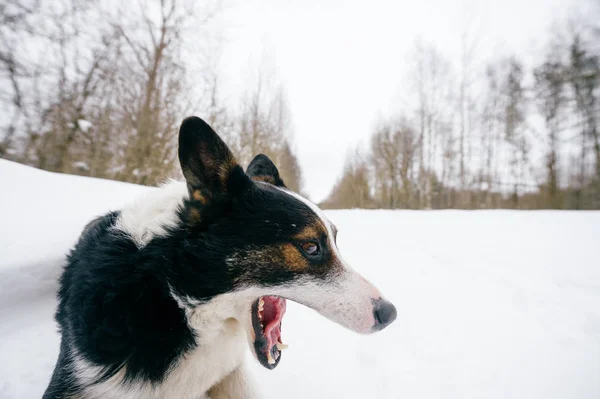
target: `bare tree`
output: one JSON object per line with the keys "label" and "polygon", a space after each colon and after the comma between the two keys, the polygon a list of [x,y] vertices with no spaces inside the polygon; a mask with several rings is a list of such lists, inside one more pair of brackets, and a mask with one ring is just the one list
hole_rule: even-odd
{"label": "bare tree", "polygon": [[419,138],[417,197],[421,207],[429,208],[432,206],[433,184],[438,157],[441,146],[441,135],[449,133],[442,128],[449,118],[446,114],[448,108],[452,81],[450,64],[433,46],[424,44],[418,40],[413,51],[415,63],[410,78],[415,84],[418,97],[417,114]]}
{"label": "bare tree", "polygon": [[508,70],[503,83],[503,90],[505,98],[505,103],[503,115],[504,133],[505,139],[509,145],[510,157],[509,164],[513,182],[512,196],[511,200],[515,208],[519,207],[520,184],[522,184],[525,176],[525,171],[528,160],[528,156],[529,146],[525,130],[526,99],[525,95],[523,67],[514,57],[508,61]]}
{"label": "bare tree", "polygon": [[477,36],[466,29],[461,36],[461,47],[459,81],[457,104],[458,108],[458,127],[459,185],[462,194],[460,200],[461,206],[469,206],[471,201],[469,193],[470,186],[468,165],[470,164],[471,156],[472,127],[474,114],[474,100],[472,90],[472,85],[474,84],[476,71],[473,64],[475,53],[477,46]]}
{"label": "bare tree", "polygon": [[[575,209],[581,209],[591,206],[598,206],[600,198],[600,136],[598,127],[600,116],[600,102],[598,98],[600,89],[600,63],[598,55],[591,54],[585,47],[579,34],[575,34],[570,47],[570,55],[567,75],[574,96],[574,111],[578,118],[578,126],[581,146],[579,160],[578,185],[575,189]],[[592,162],[594,172],[588,173],[588,147],[592,148],[594,158]],[[588,190],[591,195],[590,199],[583,198]],[[591,174],[592,180],[588,180]]]}
{"label": "bare tree", "polygon": [[562,208],[562,199],[560,198],[559,185],[558,155],[560,139],[561,125],[561,112],[563,109],[565,101],[564,82],[564,67],[560,61],[551,56],[544,63],[535,69],[534,74],[535,77],[538,106],[544,118],[547,132],[546,140],[547,148],[545,167],[546,167],[546,180],[543,187],[548,199],[548,205],[552,208]]}
{"label": "bare tree", "polygon": [[485,87],[485,95],[482,109],[480,117],[480,144],[482,155],[480,162],[478,177],[478,188],[482,194],[481,205],[487,208],[491,208],[496,205],[492,203],[493,198],[492,192],[497,189],[496,184],[499,179],[498,167],[498,163],[500,155],[499,147],[501,134],[501,112],[503,100],[501,90],[501,78],[499,68],[497,64],[492,64],[487,67]]}
{"label": "bare tree", "polygon": [[186,19],[192,18],[192,7],[180,4],[175,0],[161,0],[157,16],[153,17],[151,10],[146,4],[140,3],[139,9],[131,11],[140,17],[132,21],[115,21],[115,26],[123,42],[123,54],[120,69],[117,101],[121,108],[120,123],[122,139],[124,143],[123,163],[117,175],[120,180],[125,179],[144,184],[154,184],[164,173],[164,169],[171,170],[175,160],[175,137],[181,116],[190,108],[190,98],[182,91],[186,84],[185,68],[178,62],[181,50],[181,39],[182,27]]}
{"label": "bare tree", "polygon": [[248,164],[255,155],[263,153],[270,157],[277,165],[281,175],[287,186],[294,191],[300,191],[302,186],[302,177],[299,163],[291,144],[293,137],[293,131],[290,111],[285,91],[282,85],[273,85],[274,78],[267,78],[267,71],[263,65],[258,72],[254,87],[245,94],[241,107],[241,111],[238,117],[238,129],[234,135],[238,139],[234,141],[233,149],[242,164]]}
{"label": "bare tree", "polygon": [[31,18],[38,6],[37,2],[30,5],[22,4],[17,0],[8,0],[0,5],[0,71],[6,75],[7,84],[0,86],[0,98],[5,108],[6,118],[2,118],[7,122],[0,127],[0,157],[5,157],[15,153],[13,140],[19,125],[23,123],[27,112],[26,100],[22,85],[22,79],[31,72],[19,57],[19,43],[32,34],[33,28]]}
{"label": "bare tree", "polygon": [[383,192],[384,197],[389,200],[385,207],[394,208],[402,207],[406,208],[415,207],[415,202],[413,197],[414,191],[413,182],[411,178],[419,148],[419,137],[404,119],[400,119],[381,123],[371,140],[372,160],[377,178],[380,180],[378,186]]}
{"label": "bare tree", "polygon": [[240,160],[245,164],[249,163],[253,156],[259,153],[265,153],[272,156],[270,145],[281,141],[282,128],[276,126],[272,118],[276,113],[274,109],[278,104],[274,101],[273,88],[269,86],[265,71],[261,69],[258,74],[254,88],[245,94],[242,104],[242,108],[239,119],[239,126],[238,135],[239,139],[238,150]]}

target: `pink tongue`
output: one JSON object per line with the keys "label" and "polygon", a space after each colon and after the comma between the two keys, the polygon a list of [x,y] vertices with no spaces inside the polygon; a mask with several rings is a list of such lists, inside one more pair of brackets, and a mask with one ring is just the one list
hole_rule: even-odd
{"label": "pink tongue", "polygon": [[286,299],[270,296],[263,297],[264,302],[263,319],[266,323],[264,327],[264,334],[268,341],[268,345],[269,351],[276,343],[281,341],[281,321],[286,310]]}

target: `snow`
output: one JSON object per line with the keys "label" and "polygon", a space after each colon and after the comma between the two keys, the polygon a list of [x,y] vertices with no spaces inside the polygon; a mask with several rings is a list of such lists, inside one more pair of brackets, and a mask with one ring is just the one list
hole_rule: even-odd
{"label": "snow", "polygon": [[84,119],[79,119],[77,122],[78,126],[82,132],[87,133],[92,126],[93,126],[92,122],[89,121]]}
{"label": "snow", "polygon": [[75,161],[77,162],[73,162],[72,165],[73,167],[82,171],[88,171],[90,170],[89,166],[86,162],[82,161]]}
{"label": "snow", "polygon": [[[289,302],[283,328],[283,340],[290,345],[277,369],[270,372],[254,362],[252,368],[268,398],[310,398],[600,398],[600,212],[422,211],[350,211],[327,212],[339,229],[338,244],[347,261],[379,287],[398,308],[398,320],[386,330],[366,337],[350,332],[302,306]],[[54,320],[56,279],[67,252],[86,223],[95,216],[120,207],[151,188],[75,176],[58,175],[0,160],[0,179],[5,187],[0,198],[0,355],[0,399],[40,398],[57,357],[59,338]]]}

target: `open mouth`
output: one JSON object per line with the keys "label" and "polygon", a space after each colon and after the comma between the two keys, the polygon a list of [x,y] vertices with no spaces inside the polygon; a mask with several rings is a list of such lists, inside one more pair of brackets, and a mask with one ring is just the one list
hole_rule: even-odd
{"label": "open mouth", "polygon": [[281,351],[287,347],[281,340],[281,322],[286,310],[286,300],[275,296],[264,296],[257,299],[252,306],[252,323],[255,335],[254,347],[258,359],[261,364],[268,369],[274,369],[278,364],[281,358]]}

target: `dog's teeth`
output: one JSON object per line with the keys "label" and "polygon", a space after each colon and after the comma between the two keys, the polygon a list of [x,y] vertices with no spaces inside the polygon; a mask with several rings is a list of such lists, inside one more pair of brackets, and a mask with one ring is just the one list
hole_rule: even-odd
{"label": "dog's teeth", "polygon": [[265,299],[261,298],[259,300],[258,308],[259,312],[262,312],[264,309],[264,300]]}
{"label": "dog's teeth", "polygon": [[287,349],[289,346],[289,345],[278,342],[276,345],[278,350],[282,351],[283,350]]}
{"label": "dog's teeth", "polygon": [[267,356],[268,364],[273,365],[271,364],[275,364],[275,360],[272,356],[269,350],[267,353]]}

